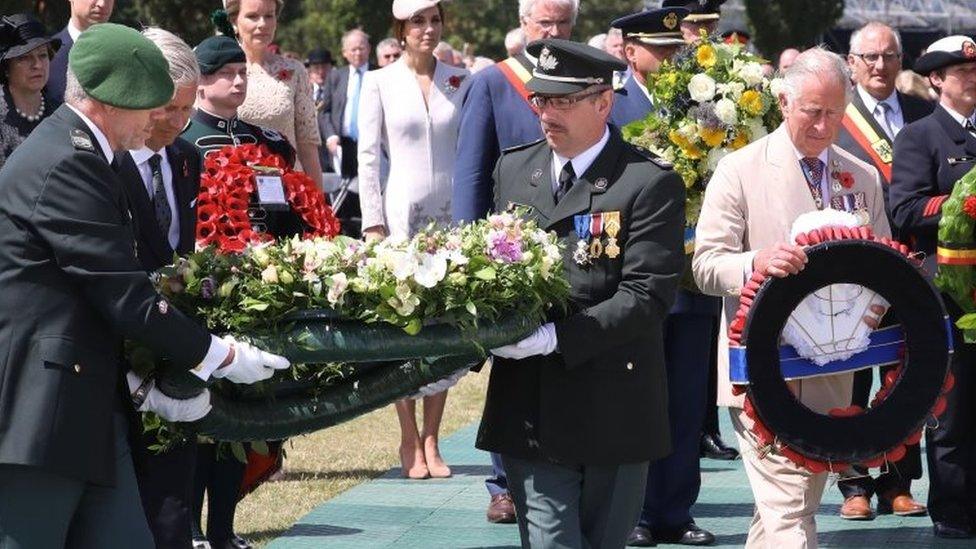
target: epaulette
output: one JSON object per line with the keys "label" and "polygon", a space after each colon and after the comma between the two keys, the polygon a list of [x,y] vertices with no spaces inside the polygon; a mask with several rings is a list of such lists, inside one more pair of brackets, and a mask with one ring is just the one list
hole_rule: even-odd
{"label": "epaulette", "polygon": [[75,128],[71,130],[70,135],[71,142],[75,149],[95,153],[96,150],[91,138],[87,133],[80,129]]}
{"label": "epaulette", "polygon": [[542,138],[535,141],[530,142],[521,144],[506,148],[502,150],[502,154],[505,154],[527,149],[531,147],[539,144],[545,141],[545,138]]}
{"label": "epaulette", "polygon": [[640,156],[649,160],[662,169],[669,170],[673,169],[673,164],[670,162],[656,155],[646,148],[636,145],[632,145],[633,150]]}

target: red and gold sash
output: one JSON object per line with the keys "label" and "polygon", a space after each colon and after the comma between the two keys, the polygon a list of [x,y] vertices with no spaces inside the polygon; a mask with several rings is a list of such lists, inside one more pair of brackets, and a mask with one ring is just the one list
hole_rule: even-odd
{"label": "red and gold sash", "polygon": [[527,89],[526,84],[532,77],[531,73],[522,64],[519,60],[513,57],[510,57],[497,65],[510,84],[526,102],[533,111],[536,112],[535,108],[531,103],[529,99],[531,92]]}
{"label": "red and gold sash", "polygon": [[847,107],[843,121],[843,125],[857,143],[869,156],[875,166],[881,173],[886,184],[891,183],[892,171],[892,145],[886,136],[881,136],[852,102]]}

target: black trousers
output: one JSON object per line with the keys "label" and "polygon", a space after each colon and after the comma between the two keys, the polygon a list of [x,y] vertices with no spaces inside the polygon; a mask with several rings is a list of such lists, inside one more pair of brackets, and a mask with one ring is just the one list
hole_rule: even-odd
{"label": "black trousers", "polygon": [[[965,344],[961,331],[953,328],[954,350],[951,361],[951,370],[955,377],[955,388],[947,395],[948,405],[946,411],[939,419],[937,428],[926,431],[926,441],[930,486],[928,503],[931,520],[955,524],[970,525],[976,518],[976,437],[976,350],[976,344]],[[944,296],[947,308],[954,326],[961,312],[950,297]]]}
{"label": "black trousers", "polygon": [[708,379],[708,383],[705,404],[705,413],[702,430],[703,433],[717,435],[721,434],[718,419],[717,392],[717,378],[718,336],[717,338],[718,330],[722,329],[720,316],[716,316],[713,330],[711,331],[717,336],[712,338],[710,345]]}
{"label": "black trousers", "polygon": [[[870,498],[875,494],[881,495],[896,491],[910,491],[911,481],[920,479],[922,474],[920,448],[918,444],[907,447],[904,459],[894,463],[889,463],[887,471],[874,478],[869,475],[867,470],[859,467],[854,469],[865,476],[857,478],[838,482],[838,486],[845,499],[857,495],[862,495]],[[852,403],[866,408],[872,397],[871,390],[873,382],[874,368],[857,371],[854,376]],[[882,377],[897,366],[881,367]]]}
{"label": "black trousers", "polygon": [[144,512],[155,542],[156,549],[186,549],[192,545],[192,517],[191,513],[196,453],[196,442],[191,442],[177,446],[163,453],[157,453],[148,449],[156,440],[141,433],[141,421],[136,421],[130,438],[137,482]]}
{"label": "black trousers", "polygon": [[217,444],[198,444],[193,500],[194,535],[202,536],[200,520],[202,513],[204,493],[208,498],[208,512],[206,537],[214,547],[223,546],[233,535],[234,517],[246,466],[232,455],[218,456]]}

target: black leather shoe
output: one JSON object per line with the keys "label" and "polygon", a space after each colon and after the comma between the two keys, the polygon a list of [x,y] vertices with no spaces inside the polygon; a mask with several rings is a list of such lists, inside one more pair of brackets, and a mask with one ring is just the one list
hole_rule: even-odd
{"label": "black leather shoe", "polygon": [[253,546],[245,539],[235,534],[233,534],[231,538],[221,542],[211,541],[211,547],[214,549],[253,549]]}
{"label": "black leather shoe", "polygon": [[970,526],[963,524],[959,524],[944,522],[934,522],[933,527],[934,534],[936,537],[949,539],[967,539],[975,537],[973,530]]}
{"label": "black leather shoe", "polygon": [[700,453],[701,457],[719,460],[736,460],[739,456],[739,452],[735,449],[727,446],[718,434],[708,433],[702,433],[700,443]]}
{"label": "black leather shoe", "polygon": [[634,547],[655,547],[656,544],[651,532],[648,528],[637,526],[632,531],[627,540],[627,545]]}
{"label": "black leather shoe", "polygon": [[658,542],[665,543],[696,546],[704,546],[713,544],[716,541],[714,535],[706,530],[702,529],[692,522],[685,526],[677,529],[669,530],[654,530],[653,535]]}

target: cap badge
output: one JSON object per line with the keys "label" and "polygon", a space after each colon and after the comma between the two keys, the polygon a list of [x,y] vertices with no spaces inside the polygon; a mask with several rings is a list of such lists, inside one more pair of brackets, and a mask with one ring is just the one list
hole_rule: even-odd
{"label": "cap badge", "polygon": [[670,12],[663,20],[663,24],[668,30],[672,30],[677,27],[678,23],[678,19],[676,14],[674,12]]}
{"label": "cap badge", "polygon": [[594,184],[597,189],[600,190],[604,190],[607,188],[608,184],[608,180],[606,178],[600,177],[602,178],[597,179]]}
{"label": "cap badge", "polygon": [[962,45],[962,51],[963,55],[967,58],[976,58],[976,44],[970,41],[965,41]]}
{"label": "cap badge", "polygon": [[545,70],[550,71],[554,70],[558,65],[558,61],[549,49],[548,47],[544,47],[539,55],[538,66]]}

